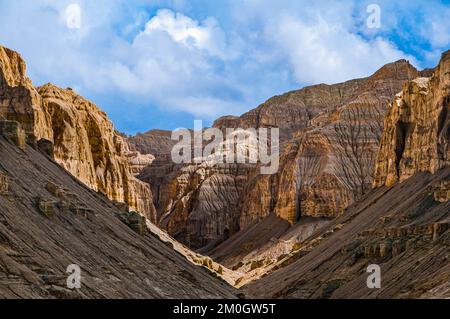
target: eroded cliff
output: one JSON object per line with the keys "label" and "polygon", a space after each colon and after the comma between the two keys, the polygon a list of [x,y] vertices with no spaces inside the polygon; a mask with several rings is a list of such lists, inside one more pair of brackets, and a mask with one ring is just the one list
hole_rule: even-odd
{"label": "eroded cliff", "polygon": [[19,54],[6,48],[0,47],[0,116],[7,120],[11,120],[19,122],[26,132],[28,143],[33,144],[44,139],[50,141],[53,145],[53,153],[55,160],[81,181],[94,190],[105,194],[114,201],[127,203],[130,209],[138,211],[152,220],[156,221],[156,216],[149,185],[135,178],[134,175],[139,173],[139,170],[151,163],[152,158],[139,156],[136,152],[131,152],[128,145],[120,135],[114,131],[114,127],[105,114],[94,104],[83,98],[71,89],[62,89],[50,84],[37,88],[33,87],[31,80],[26,76],[26,67],[25,63]]}
{"label": "eroded cliff", "polygon": [[375,170],[374,186],[379,187],[384,185],[391,186],[398,181],[402,182],[418,172],[434,172],[450,163],[450,148],[449,144],[450,136],[450,50],[443,54],[438,67],[431,78],[418,78],[406,84],[390,106],[385,121],[385,129],[383,134],[382,143]]}

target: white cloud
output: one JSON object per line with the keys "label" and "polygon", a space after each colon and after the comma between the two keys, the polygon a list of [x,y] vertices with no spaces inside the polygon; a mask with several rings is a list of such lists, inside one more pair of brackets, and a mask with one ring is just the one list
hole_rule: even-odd
{"label": "white cloud", "polygon": [[450,13],[450,9],[446,9],[444,14],[440,17],[437,17],[431,21],[431,30],[429,30],[430,42],[434,48],[440,48],[449,46],[450,42],[450,18],[449,20]]}
{"label": "white cloud", "polygon": [[299,83],[307,83],[312,84],[325,82],[331,84],[355,78],[368,76],[383,65],[405,57],[417,64],[413,57],[407,56],[388,41],[378,38],[367,40],[347,30],[339,23],[330,24],[320,16],[306,23],[289,15],[285,15],[266,29],[266,35],[277,44],[280,50],[284,52],[292,67],[295,77]]}
{"label": "white cloud", "polygon": [[146,25],[144,33],[148,35],[157,32],[167,32],[176,42],[181,43],[189,47],[194,47],[203,50],[207,50],[210,54],[225,58],[225,53],[224,33],[218,25],[216,20],[211,17],[208,18],[201,23],[182,14],[165,9],[158,12],[156,16],[151,19]]}

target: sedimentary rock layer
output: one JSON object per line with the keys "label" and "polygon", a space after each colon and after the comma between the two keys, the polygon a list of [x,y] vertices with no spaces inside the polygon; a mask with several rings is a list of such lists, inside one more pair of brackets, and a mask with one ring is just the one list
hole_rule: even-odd
{"label": "sedimentary rock layer", "polygon": [[33,86],[31,81],[26,74],[26,64],[20,55],[16,52],[0,46],[0,118],[16,121],[20,122],[27,135],[32,139],[37,137],[41,138],[52,139],[52,132],[49,123],[50,118],[46,113],[43,106],[41,97]]}
{"label": "sedimentary rock layer", "polygon": [[[272,190],[270,206],[266,206],[268,202],[265,195],[260,202],[257,195],[252,189],[248,194],[250,198],[244,198],[243,203],[253,203],[248,207],[244,204],[243,214],[247,214],[246,220],[250,220],[255,211],[272,212],[294,224],[303,216],[318,217],[336,217],[343,213],[346,207],[358,199],[371,188],[373,169],[383,128],[382,124],[387,102],[399,91],[407,80],[412,79],[418,75],[418,71],[406,61],[402,60],[385,66],[370,77],[330,86],[321,85],[308,88],[273,99],[258,109],[250,112],[241,118],[248,124],[253,123],[260,125],[280,125],[292,138],[286,143],[281,158],[281,166],[277,177],[256,176],[256,185],[264,185],[267,190]],[[290,109],[303,110],[307,117],[291,116]],[[277,113],[282,118],[273,120]]]}

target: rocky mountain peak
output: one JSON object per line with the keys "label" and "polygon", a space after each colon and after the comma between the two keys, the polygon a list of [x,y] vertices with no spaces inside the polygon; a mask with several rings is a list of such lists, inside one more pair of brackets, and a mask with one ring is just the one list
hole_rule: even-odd
{"label": "rocky mountain peak", "polygon": [[402,59],[395,62],[387,64],[374,73],[371,77],[373,79],[379,79],[383,80],[388,79],[396,79],[401,80],[401,79],[405,80],[417,77],[419,74],[418,70],[407,60]]}

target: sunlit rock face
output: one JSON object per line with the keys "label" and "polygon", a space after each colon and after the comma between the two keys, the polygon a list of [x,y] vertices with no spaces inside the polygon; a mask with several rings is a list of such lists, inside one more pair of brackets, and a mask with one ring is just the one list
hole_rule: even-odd
{"label": "sunlit rock face", "polygon": [[450,150],[449,146],[450,132],[450,51],[443,54],[439,65],[431,78],[418,78],[405,84],[403,90],[398,94],[389,108],[385,121],[385,127],[375,172],[374,186],[379,187],[384,185],[391,186],[398,181],[402,182],[418,172],[429,172],[433,173],[450,163]]}
{"label": "sunlit rock face", "polygon": [[155,222],[156,218],[151,195],[150,186],[134,177],[142,168],[150,163],[154,159],[147,156],[140,156],[135,152],[131,152],[128,145],[120,135],[115,132],[113,125],[104,113],[95,105],[82,97],[71,89],[62,89],[50,84],[35,89],[27,76],[25,63],[18,53],[0,47],[0,116],[5,119],[19,122],[27,135],[28,142],[34,144],[42,139],[47,140],[54,144],[53,151],[54,159],[68,171],[82,182],[94,190],[103,193],[112,200],[127,203],[131,210],[136,210]]}
{"label": "sunlit rock face", "polygon": [[0,118],[19,122],[31,141],[36,137],[52,139],[53,135],[49,123],[50,119],[44,108],[42,99],[37,91],[33,86],[31,81],[26,75],[26,65],[20,54],[9,49],[0,46]]}

